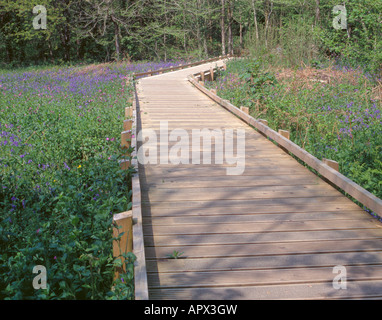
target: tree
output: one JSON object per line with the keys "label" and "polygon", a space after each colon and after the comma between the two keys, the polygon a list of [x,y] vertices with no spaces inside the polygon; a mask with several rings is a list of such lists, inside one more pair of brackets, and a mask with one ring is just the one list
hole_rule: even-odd
{"label": "tree", "polygon": [[225,37],[225,0],[221,0],[221,15],[220,19],[221,33],[221,40],[222,54],[223,56],[226,55],[226,51],[225,42],[226,42]]}

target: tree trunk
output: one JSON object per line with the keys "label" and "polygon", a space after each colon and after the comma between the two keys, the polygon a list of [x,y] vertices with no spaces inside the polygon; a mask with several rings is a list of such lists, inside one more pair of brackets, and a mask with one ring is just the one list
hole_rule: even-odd
{"label": "tree trunk", "polygon": [[259,38],[258,26],[257,19],[257,15],[255,5],[255,0],[251,0],[252,8],[254,16],[255,32],[257,41]]}
{"label": "tree trunk", "polygon": [[62,32],[61,38],[64,51],[64,61],[68,62],[69,60],[70,62],[70,30],[68,29],[64,29]]}
{"label": "tree trunk", "polygon": [[11,43],[12,42],[7,39],[6,42],[7,61],[9,63],[11,63],[12,62],[14,58],[14,54],[13,49]]}
{"label": "tree trunk", "polygon": [[[184,32],[183,42],[183,46],[186,53],[187,53],[187,43],[186,32]],[[183,11],[183,30],[186,30],[186,13],[184,8]]]}
{"label": "tree trunk", "polygon": [[225,0],[221,0],[221,38],[222,54],[223,56],[226,55],[225,38]]}
{"label": "tree trunk", "polygon": [[244,49],[243,48],[243,25],[241,21],[240,23],[240,50]]}
{"label": "tree trunk", "polygon": [[48,43],[49,53],[49,55],[52,65],[54,62],[53,50],[52,47],[51,40],[50,40],[46,43]]}
{"label": "tree trunk", "polygon": [[167,62],[167,52],[166,41],[167,39],[166,34],[163,34],[163,39],[164,55],[164,62]]}
{"label": "tree trunk", "polygon": [[115,44],[115,53],[116,61],[120,61],[120,49],[119,32],[119,28],[117,23],[113,20],[114,24],[114,28]]}
{"label": "tree trunk", "polygon": [[315,25],[317,26],[319,24],[320,18],[320,0],[316,0],[316,5],[315,20]]}
{"label": "tree trunk", "polygon": [[268,32],[270,23],[270,19],[273,9],[273,4],[272,0],[266,0],[264,1],[265,9],[264,7],[265,21],[265,43],[267,49],[268,47]]}
{"label": "tree trunk", "polygon": [[232,0],[229,2],[228,9],[228,53],[232,55],[233,55],[233,34],[232,30],[233,20],[233,2]]}

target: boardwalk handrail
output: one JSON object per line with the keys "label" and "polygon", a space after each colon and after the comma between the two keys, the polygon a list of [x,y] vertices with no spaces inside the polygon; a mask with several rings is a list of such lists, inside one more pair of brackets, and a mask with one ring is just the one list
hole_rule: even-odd
{"label": "boardwalk handrail", "polygon": [[287,151],[291,153],[317,172],[333,184],[348,194],[368,208],[380,216],[382,216],[382,200],[377,197],[354,182],[309,153],[296,144],[291,141],[261,122],[261,119],[256,119],[251,116],[232,104],[228,101],[221,98],[203,86],[196,78],[199,74],[199,77],[202,72],[207,73],[211,70],[206,70],[199,73],[188,76],[188,80],[197,88],[216,102],[237,116],[248,124],[254,127],[263,134],[276,142]]}
{"label": "boardwalk handrail", "polygon": [[132,128],[131,145],[134,149],[131,155],[131,165],[135,168],[136,172],[132,176],[132,202],[133,224],[133,252],[136,257],[134,268],[134,278],[135,300],[149,300],[148,292],[148,288],[146,264],[142,220],[141,195],[141,188],[139,174],[139,169],[137,155],[137,128],[139,124],[139,102],[135,84],[134,82],[133,113],[134,124]]}
{"label": "boardwalk handrail", "polygon": [[222,56],[216,57],[191,63],[183,65],[169,67],[167,68],[160,69],[138,73],[134,73],[133,76],[135,78],[149,75],[158,74],[161,72],[174,71],[189,67],[191,67],[199,65],[210,62],[217,61],[229,58],[234,56],[228,54],[224,56]]}

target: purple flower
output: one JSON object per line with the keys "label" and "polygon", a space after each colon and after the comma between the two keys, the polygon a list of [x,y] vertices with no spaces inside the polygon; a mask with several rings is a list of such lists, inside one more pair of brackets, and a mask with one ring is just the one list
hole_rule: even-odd
{"label": "purple flower", "polygon": [[66,163],[65,161],[64,164],[64,165],[67,170],[72,170],[70,168]]}

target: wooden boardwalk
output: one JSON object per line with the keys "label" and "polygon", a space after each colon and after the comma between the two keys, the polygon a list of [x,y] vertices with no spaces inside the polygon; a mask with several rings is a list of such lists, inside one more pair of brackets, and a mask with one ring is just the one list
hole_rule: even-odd
{"label": "wooden boardwalk", "polygon": [[[196,67],[142,79],[137,84],[141,128],[154,130],[159,138],[160,123],[168,121],[168,130],[183,129],[191,135],[191,129],[246,130],[245,169],[242,175],[232,176],[227,175],[227,164],[162,164],[148,164],[139,166],[142,197],[142,217],[149,295],[149,299],[338,299],[355,298],[382,299],[382,224],[371,217],[333,187],[319,178],[266,138],[192,86],[187,80],[187,75],[222,64],[214,62]],[[346,289],[334,289],[333,281],[337,275],[336,266],[344,266],[346,271]],[[174,251],[183,252],[179,259],[168,259]],[[169,142],[169,149],[177,142]],[[158,140],[158,150],[162,143]]]}

